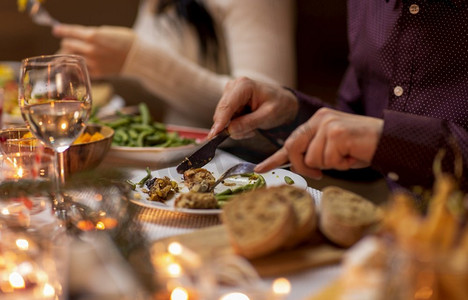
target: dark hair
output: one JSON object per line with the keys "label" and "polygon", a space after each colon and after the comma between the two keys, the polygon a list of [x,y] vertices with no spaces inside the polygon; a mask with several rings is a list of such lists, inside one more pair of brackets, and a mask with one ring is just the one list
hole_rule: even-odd
{"label": "dark hair", "polygon": [[219,44],[215,28],[213,19],[201,0],[160,0],[158,5],[157,14],[160,14],[170,7],[174,7],[179,18],[184,20],[194,27],[197,33],[199,42],[200,49],[204,59],[214,58],[216,62],[218,58],[218,48]]}

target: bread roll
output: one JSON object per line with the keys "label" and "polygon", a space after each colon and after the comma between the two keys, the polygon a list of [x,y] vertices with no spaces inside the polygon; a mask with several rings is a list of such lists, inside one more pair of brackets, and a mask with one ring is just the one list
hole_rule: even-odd
{"label": "bread roll", "polygon": [[319,227],[321,231],[328,239],[337,244],[344,247],[349,247],[356,243],[366,232],[370,227],[380,220],[382,216],[382,212],[380,208],[368,200],[352,192],[337,187],[331,186],[323,189],[321,203]]}
{"label": "bread roll", "polygon": [[291,200],[281,193],[273,192],[269,189],[258,189],[238,195],[225,205],[221,216],[222,220],[226,227],[232,247],[236,253],[250,259],[266,255],[282,247],[291,236],[296,228],[297,221],[293,205]]}

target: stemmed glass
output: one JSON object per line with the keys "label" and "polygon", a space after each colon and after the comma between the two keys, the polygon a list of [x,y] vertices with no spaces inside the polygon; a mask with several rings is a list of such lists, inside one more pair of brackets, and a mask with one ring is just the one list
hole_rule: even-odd
{"label": "stemmed glass", "polygon": [[64,159],[64,153],[83,131],[91,113],[92,102],[90,81],[85,61],[83,57],[75,55],[46,55],[23,59],[21,66],[19,90],[19,105],[26,124],[35,137],[54,150],[56,157],[57,186],[59,201],[63,201],[61,197],[61,187],[65,182]]}

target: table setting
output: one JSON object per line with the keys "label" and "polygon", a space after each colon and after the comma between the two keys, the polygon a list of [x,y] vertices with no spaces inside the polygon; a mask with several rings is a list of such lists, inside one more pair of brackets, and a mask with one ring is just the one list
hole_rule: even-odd
{"label": "table setting", "polygon": [[[3,247],[12,251],[2,252],[3,257],[16,257],[2,272],[2,278],[8,279],[1,289],[1,297],[32,299],[58,299],[79,298],[81,293],[96,293],[97,298],[109,291],[104,288],[91,287],[78,271],[92,259],[100,261],[91,265],[98,275],[113,267],[120,272],[111,276],[116,283],[127,277],[127,287],[119,290],[121,294],[131,293],[143,299],[151,294],[164,299],[185,297],[203,299],[283,299],[290,293],[290,281],[272,272],[271,282],[261,278],[256,268],[246,259],[229,251],[208,264],[203,256],[182,243],[167,242],[174,236],[187,235],[210,228],[218,230],[222,227],[221,208],[200,209],[175,207],[174,198],[163,202],[149,201],[141,186],[134,190],[128,182],[140,182],[145,175],[150,178],[167,177],[181,187],[174,197],[187,193],[183,178],[176,166],[205,145],[208,131],[203,129],[153,123],[145,105],[140,105],[133,114],[118,113],[120,119],[108,119],[102,113],[98,122],[90,122],[92,106],[91,83],[79,56],[53,55],[23,59],[17,71],[19,108],[24,121],[7,119],[0,133],[2,161],[1,170],[2,213],[0,220]],[[316,200],[320,198],[320,191],[309,188],[303,177],[285,169],[278,169],[260,175],[263,186],[292,185],[313,195]],[[206,165],[200,165],[217,178],[230,168],[246,161],[214,146]],[[235,191],[245,186],[257,186],[261,179],[236,175],[225,178],[213,191],[218,194]],[[132,130],[137,131],[136,144],[118,145],[126,135],[131,139]],[[143,144],[151,141],[150,135],[159,139],[151,145]],[[328,261],[336,262],[342,254],[338,254]],[[214,231],[213,237],[226,234]],[[167,256],[174,262],[167,266]],[[129,127],[123,128],[122,123],[129,123]],[[230,248],[225,239],[223,247]],[[114,253],[108,257],[101,252]],[[158,270],[168,268],[167,274]],[[197,272],[205,272],[202,279]],[[147,169],[140,167],[144,161]],[[116,166],[115,161],[123,162]]]}
{"label": "table setting", "polygon": [[[468,274],[468,228],[465,221],[467,196],[457,189],[452,177],[437,169],[437,158],[434,164],[437,181],[433,191],[418,191],[427,203],[423,208],[413,205],[419,201],[408,195],[395,193],[382,205],[373,199],[324,181],[326,187],[317,188],[312,180],[292,171],[289,163],[264,173],[256,173],[253,168],[259,161],[252,148],[246,149],[230,140],[227,128],[208,141],[208,129],[161,123],[153,119],[147,105],[125,106],[125,101],[103,82],[91,82],[83,56],[58,54],[25,58],[20,62],[0,63],[0,101],[3,105],[0,142],[0,299],[61,299],[279,300],[366,299],[466,299],[468,292],[465,285]],[[24,9],[40,24],[50,26],[56,23],[36,1],[26,1]]]}

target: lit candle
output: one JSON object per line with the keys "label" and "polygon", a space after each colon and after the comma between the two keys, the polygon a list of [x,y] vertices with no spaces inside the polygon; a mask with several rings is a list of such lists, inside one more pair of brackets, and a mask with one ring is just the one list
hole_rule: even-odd
{"label": "lit candle", "polygon": [[9,276],[9,282],[12,288],[13,287],[15,289],[24,289],[25,287],[25,282],[23,277],[17,272],[12,272]]}
{"label": "lit candle", "polygon": [[24,172],[23,173],[23,169],[20,165],[17,169],[16,176],[17,179],[19,179],[23,178]]}
{"label": "lit candle", "polygon": [[221,300],[250,300],[250,298],[246,295],[242,293],[236,292],[232,293],[230,293],[222,296],[220,299]]}
{"label": "lit candle", "polygon": [[280,296],[284,296],[289,294],[291,290],[291,285],[289,281],[285,278],[278,278],[273,282],[272,287],[272,289],[274,294]]}
{"label": "lit candle", "polygon": [[25,251],[29,249],[29,244],[28,240],[20,238],[16,240],[16,244],[17,246],[20,250],[24,250]]}
{"label": "lit candle", "polygon": [[181,287],[176,287],[172,292],[170,298],[170,300],[189,300],[189,296],[188,292],[185,288]]}

